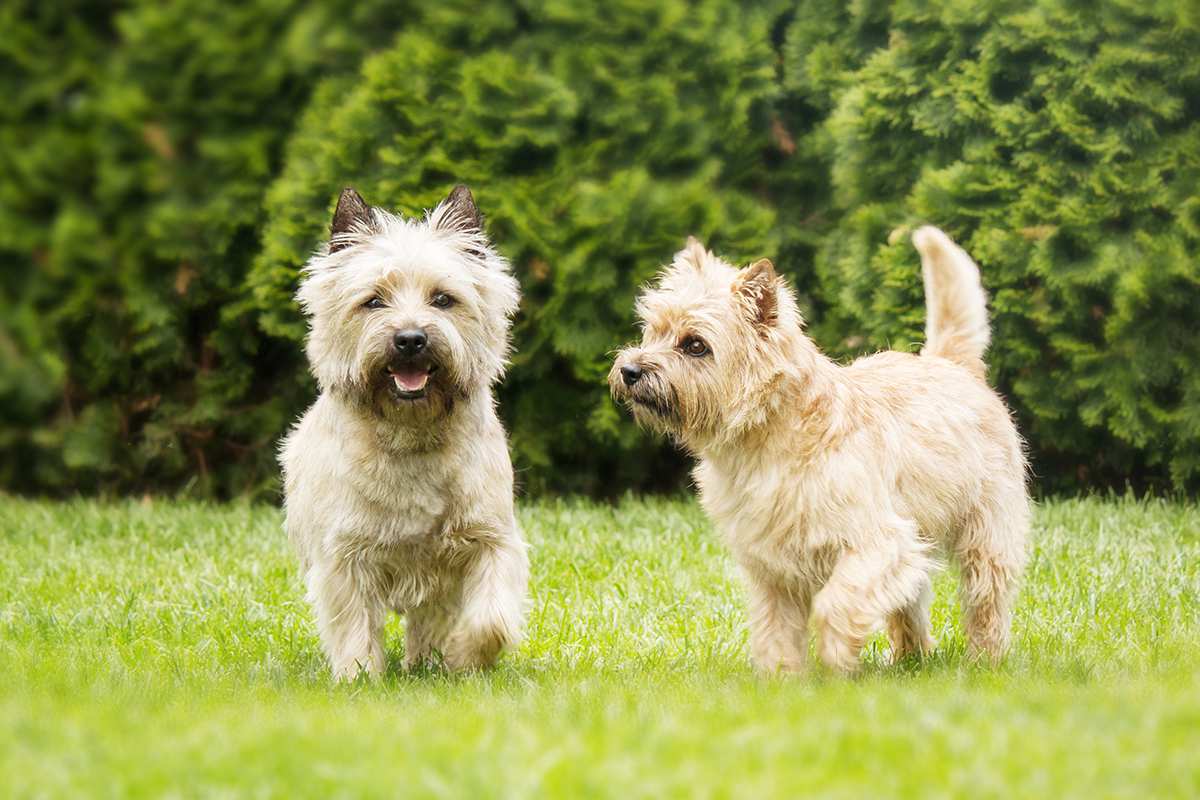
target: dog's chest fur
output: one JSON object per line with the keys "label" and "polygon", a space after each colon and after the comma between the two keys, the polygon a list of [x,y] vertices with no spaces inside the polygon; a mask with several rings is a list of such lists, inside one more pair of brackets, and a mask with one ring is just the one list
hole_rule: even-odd
{"label": "dog's chest fur", "polygon": [[739,562],[744,566],[755,568],[765,567],[785,578],[818,583],[824,580],[832,566],[838,545],[837,537],[827,525],[819,503],[808,494],[809,477],[820,465],[800,465],[773,452],[750,449],[730,453],[709,455],[700,461],[695,470],[701,503]]}
{"label": "dog's chest fur", "polygon": [[[284,450],[289,531],[306,564],[329,559],[356,565],[361,580],[370,584],[396,608],[411,607],[450,587],[487,531],[486,515],[479,513],[476,496],[463,482],[465,455],[451,444],[424,450],[396,451],[380,446],[380,439],[323,396],[288,438]],[[450,443],[464,438],[448,437]]]}
{"label": "dog's chest fur", "polygon": [[365,548],[392,548],[415,545],[430,539],[438,539],[444,524],[447,509],[460,494],[458,482],[447,468],[447,460],[442,452],[397,454],[356,452],[350,451],[345,460],[342,478],[357,497],[357,505],[362,516],[362,524],[348,524],[336,533],[338,542]]}
{"label": "dog's chest fur", "polygon": [[343,477],[355,500],[344,505],[344,519],[328,531],[323,547],[343,559],[356,562],[374,573],[380,590],[387,595],[389,605],[400,609],[420,604],[444,589],[457,561],[461,562],[469,544],[448,525],[447,509],[455,505],[461,492],[453,475],[447,474],[442,458],[415,454],[402,458],[382,457],[355,460]]}

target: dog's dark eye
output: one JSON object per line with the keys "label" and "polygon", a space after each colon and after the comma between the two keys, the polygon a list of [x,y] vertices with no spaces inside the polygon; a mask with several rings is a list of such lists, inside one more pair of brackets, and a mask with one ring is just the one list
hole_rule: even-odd
{"label": "dog's dark eye", "polygon": [[384,302],[377,296],[374,296],[362,305],[363,307],[372,310],[384,308],[385,306]]}
{"label": "dog's dark eye", "polygon": [[456,301],[452,296],[444,292],[439,292],[434,294],[431,300],[431,304],[438,308],[444,309],[453,306]]}
{"label": "dog's dark eye", "polygon": [[692,336],[683,340],[680,347],[687,355],[694,357],[701,357],[709,354],[709,349],[706,343],[702,339]]}

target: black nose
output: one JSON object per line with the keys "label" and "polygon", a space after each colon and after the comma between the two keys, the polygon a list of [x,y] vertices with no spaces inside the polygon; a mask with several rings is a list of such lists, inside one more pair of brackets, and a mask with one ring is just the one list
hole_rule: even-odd
{"label": "black nose", "polygon": [[626,364],[620,368],[623,381],[628,386],[633,386],[642,377],[642,368],[635,364]]}
{"label": "black nose", "polygon": [[408,329],[394,333],[394,346],[399,355],[406,357],[412,357],[421,353],[427,345],[427,335],[420,329]]}

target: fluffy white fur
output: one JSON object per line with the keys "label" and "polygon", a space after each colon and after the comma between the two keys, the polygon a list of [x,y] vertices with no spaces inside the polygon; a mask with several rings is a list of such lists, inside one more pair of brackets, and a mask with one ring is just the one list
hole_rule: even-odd
{"label": "fluffy white fur", "polygon": [[[406,616],[405,666],[441,661],[452,670],[488,666],[503,648],[516,642],[522,630],[528,568],[526,549],[513,513],[513,477],[504,430],[496,414],[491,387],[502,376],[508,347],[509,321],[518,304],[518,287],[505,262],[486,241],[470,193],[462,187],[423,219],[411,221],[365,205],[352,189],[342,194],[330,246],[311,258],[297,297],[311,321],[306,350],[321,394],[282,444],[287,532],[298,553],[322,642],[335,676],[347,680],[364,671],[376,676],[386,668],[382,627],[389,610]],[[413,400],[398,397],[390,370],[396,356],[394,333],[413,328],[426,332],[434,364],[424,398]],[[441,293],[453,298],[453,306],[441,309],[430,300]]]}
{"label": "fluffy white fur", "polygon": [[[644,327],[643,342],[620,352],[609,379],[614,396],[630,405],[638,422],[671,434],[699,459],[694,474],[702,503],[747,576],[752,659],[764,671],[804,669],[810,628],[818,634],[820,659],[838,671],[855,671],[866,637],[886,626],[896,657],[929,651],[931,584],[938,549],[955,557],[961,568],[961,599],[970,651],[998,658],[1008,647],[1013,596],[1025,561],[1029,513],[1023,445],[1003,400],[985,383],[983,354],[989,339],[985,301],[975,263],[942,232],[926,226],[913,239],[922,256],[928,308],[927,343],[922,355],[886,351],[840,367],[822,354],[806,335],[792,294],[765,259],[739,271],[692,240],[637,305]],[[641,370],[627,381],[622,370]]]}

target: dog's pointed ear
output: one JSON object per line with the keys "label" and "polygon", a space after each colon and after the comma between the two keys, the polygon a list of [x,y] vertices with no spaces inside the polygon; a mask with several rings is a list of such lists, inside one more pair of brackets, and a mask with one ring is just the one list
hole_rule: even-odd
{"label": "dog's pointed ear", "polygon": [[484,219],[476,204],[471,191],[466,185],[457,184],[434,211],[435,229],[477,234],[484,234]]}
{"label": "dog's pointed ear", "polygon": [[694,236],[689,236],[683,249],[678,252],[675,257],[676,262],[690,265],[698,271],[703,270],[712,253]]}
{"label": "dog's pointed ear", "polygon": [[354,188],[346,187],[341,191],[331,224],[329,252],[334,253],[349,246],[350,242],[347,237],[357,229],[371,226],[372,222],[371,208]]}
{"label": "dog's pointed ear", "polygon": [[767,327],[774,325],[778,316],[778,300],[779,283],[773,264],[769,259],[762,258],[756,261],[741,271],[734,284],[734,292],[745,310],[750,321],[757,325]]}

